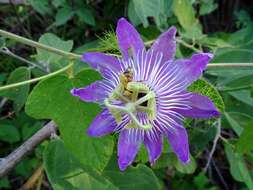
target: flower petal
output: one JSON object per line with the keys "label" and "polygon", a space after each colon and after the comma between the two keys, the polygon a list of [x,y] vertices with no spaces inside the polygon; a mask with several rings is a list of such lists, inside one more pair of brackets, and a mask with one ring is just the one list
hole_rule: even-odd
{"label": "flower petal", "polygon": [[152,165],[154,164],[156,160],[160,157],[162,150],[163,145],[162,138],[160,135],[159,138],[155,139],[152,139],[152,140],[146,136],[144,138],[144,144],[146,147],[148,151],[149,156],[149,160]]}
{"label": "flower petal", "polygon": [[190,159],[189,147],[187,131],[186,130],[183,126],[175,126],[173,132],[172,130],[168,130],[166,135],[168,139],[172,149],[177,156],[180,161],[185,164],[189,163]]}
{"label": "flower petal", "polygon": [[175,27],[171,27],[165,32],[161,34],[158,38],[153,44],[150,49],[152,52],[153,50],[155,54],[160,52],[163,53],[163,62],[170,60],[173,60],[176,50],[176,29]]}
{"label": "flower petal", "polygon": [[136,55],[138,51],[144,49],[144,44],[139,34],[136,30],[125,18],[122,18],[118,20],[116,31],[119,46],[122,54],[125,59],[129,59],[127,58],[131,56],[131,54]]}
{"label": "flower petal", "polygon": [[143,139],[142,134],[141,134],[139,129],[135,129],[134,128],[130,129],[124,129],[120,134],[118,142],[118,161],[119,167],[121,171],[125,170],[134,160],[142,142],[143,142]]}
{"label": "flower petal", "polygon": [[111,89],[110,89],[108,85],[106,86],[104,85],[105,81],[97,81],[83,88],[78,88],[80,89],[75,88],[71,90],[71,94],[74,96],[78,96],[81,100],[88,102],[96,102],[103,103],[104,100],[107,96]]}
{"label": "flower petal", "polygon": [[216,108],[214,104],[208,97],[200,95],[201,94],[191,93],[191,96],[189,100],[189,106],[192,108],[188,109],[180,109],[176,110],[177,112],[181,114],[185,117],[198,118],[204,118],[219,117],[220,115],[219,111]]}
{"label": "flower petal", "polygon": [[108,79],[111,79],[114,73],[118,73],[121,71],[121,67],[120,63],[118,59],[112,56],[107,55],[102,53],[96,52],[87,52],[89,53],[84,53],[82,57],[82,61],[87,63],[94,69],[101,73],[102,76]]}
{"label": "flower petal", "polygon": [[180,70],[177,72],[181,73],[181,78],[185,78],[186,79],[186,83],[189,85],[200,77],[203,71],[206,67],[210,59],[212,59],[213,55],[209,53],[198,53],[200,54],[195,54],[189,59],[180,59],[175,61],[175,63]]}
{"label": "flower petal", "polygon": [[87,130],[87,134],[90,136],[96,136],[96,137],[105,135],[110,133],[114,131],[114,130],[117,126],[117,124],[114,118],[111,114],[108,109],[104,109],[101,113],[96,116],[92,122]]}

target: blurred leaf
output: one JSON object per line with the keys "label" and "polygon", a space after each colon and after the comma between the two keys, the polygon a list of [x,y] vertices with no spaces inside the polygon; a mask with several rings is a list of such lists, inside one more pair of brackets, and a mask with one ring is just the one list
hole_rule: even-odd
{"label": "blurred leaf", "polygon": [[75,78],[70,79],[65,76],[58,76],[50,78],[39,83],[34,89],[30,95],[26,104],[26,110],[27,114],[37,119],[53,119],[59,127],[61,136],[68,150],[75,155],[76,158],[79,159],[82,164],[91,166],[96,169],[101,171],[106,165],[109,160],[113,150],[113,136],[108,136],[101,138],[90,137],[86,134],[86,130],[90,123],[100,110],[98,105],[89,103],[81,102],[79,98],[71,96],[70,90],[75,87],[83,87],[100,78],[97,72],[89,69],[86,69],[75,76]]}
{"label": "blurred leaf", "polygon": [[216,129],[215,124],[214,126],[196,127],[190,129],[192,130],[189,130],[189,135],[191,147],[196,149],[196,151],[203,151],[208,145],[208,143],[214,139],[216,133]]}
{"label": "blurred leaf", "polygon": [[129,0],[128,9],[128,17],[133,25],[137,26],[138,25],[142,23],[142,22],[138,16],[136,12],[134,7],[134,3],[133,0]]}
{"label": "blurred leaf", "polygon": [[207,189],[206,186],[207,184],[208,186],[209,180],[207,176],[206,176],[204,172],[202,172],[197,175],[199,176],[194,177],[194,183],[198,188],[196,189],[201,190]]}
{"label": "blurred leaf", "polygon": [[235,112],[224,112],[224,114],[228,122],[231,126],[238,136],[240,136],[243,130],[243,128],[247,126],[249,121],[251,121],[253,118],[250,116],[243,113]]}
{"label": "blurred leaf", "polygon": [[54,190],[84,190],[82,189],[89,190],[98,189],[113,190],[118,189],[112,185],[109,181],[90,169],[85,168],[66,150],[62,141],[60,140],[55,140],[50,142],[50,143],[45,150],[43,156],[44,164],[46,172],[50,182],[52,185]]}
{"label": "blurred leaf", "polygon": [[73,17],[74,13],[71,7],[67,6],[65,6],[59,9],[58,10],[58,11],[55,18],[55,25],[58,26],[62,25],[66,23],[68,21]]}
{"label": "blurred leaf", "polygon": [[169,166],[173,166],[173,160],[171,158],[172,154],[166,153],[162,153],[161,155],[152,167],[152,169],[156,169],[165,168]]}
{"label": "blurred leaf", "polygon": [[232,79],[226,80],[226,81],[222,83],[224,84],[219,84],[219,88],[224,91],[228,91],[235,90],[239,89],[239,90],[243,88],[248,88],[253,87],[253,74],[250,75],[246,75],[242,76],[234,77]]}
{"label": "blurred leaf", "polygon": [[0,188],[4,188],[8,189],[11,188],[10,183],[8,179],[8,177],[2,177],[0,180]]}
{"label": "blurred leaf", "polygon": [[[164,13],[164,7],[168,7],[164,5],[166,5],[169,4],[165,2],[167,1],[162,0],[151,0],[147,1],[143,0],[132,0],[132,6],[130,3],[131,9],[133,6],[135,11],[131,10],[131,15],[133,16],[137,15],[138,17],[141,21],[144,27],[148,27],[149,23],[148,22],[148,17],[154,17],[155,20],[157,25],[160,26],[160,14],[161,16],[163,15],[166,19],[167,17]],[[138,21],[137,17],[133,19],[136,21]],[[168,1],[166,2],[171,2],[169,1],[171,0]],[[169,11],[169,9],[166,10]]]}
{"label": "blurred leaf", "polygon": [[23,140],[26,140],[30,137],[40,129],[44,126],[41,124],[43,123],[37,122],[33,125],[32,125],[29,123],[26,124],[22,126],[22,132],[21,130]]}
{"label": "blurred leaf", "polygon": [[238,100],[243,102],[249,105],[253,106],[253,98],[251,97],[250,90],[242,90],[238,91],[240,90],[237,91],[229,92],[230,96],[231,95]]}
{"label": "blurred leaf", "polygon": [[187,30],[188,28],[192,27],[192,25],[196,22],[195,13],[195,12],[189,0],[173,0],[173,11],[182,27]]}
{"label": "blurred leaf", "polygon": [[49,6],[49,1],[47,0],[42,0],[44,1],[40,0],[30,0],[30,2],[33,8],[38,12],[43,15],[48,14],[52,13],[51,12],[50,5]]}
{"label": "blurred leaf", "polygon": [[249,49],[248,49],[230,48],[219,48],[215,53],[214,60],[213,58],[212,62],[223,63],[252,63],[253,61],[253,55],[252,53],[253,51]]}
{"label": "blurred leaf", "polygon": [[225,106],[221,96],[217,90],[216,90],[214,86],[205,80],[204,79],[200,79],[196,81],[188,88],[189,91],[201,94],[202,95],[208,96],[214,103],[217,108],[222,112],[223,112]]}
{"label": "blurred leaf", "polygon": [[4,47],[5,47],[6,43],[5,45],[5,38],[4,37],[0,37],[0,49]]}
{"label": "blurred leaf", "polygon": [[191,155],[190,158],[190,162],[187,164],[182,164],[180,160],[176,157],[174,155],[173,159],[174,157],[174,165],[177,170],[178,171],[185,174],[190,174],[194,173],[197,167],[197,165],[195,160]]}
{"label": "blurred leaf", "polygon": [[253,136],[253,120],[251,120],[251,122],[247,125],[249,126],[245,127],[237,143],[237,151],[240,153],[244,153],[249,151],[253,149],[253,140],[252,142]]}
{"label": "blurred leaf", "polygon": [[199,13],[200,15],[204,15],[208,14],[212,12],[218,8],[218,4],[213,2],[215,1],[214,0],[210,0],[206,1],[207,0],[202,0],[200,4],[200,8]]}
{"label": "blurred leaf", "polygon": [[57,7],[62,6],[67,4],[66,0],[52,0],[52,4],[57,8]]}
{"label": "blurred leaf", "polygon": [[13,144],[11,143],[15,143],[19,141],[20,139],[20,135],[18,130],[15,126],[6,124],[0,124],[0,140],[3,141]]}
{"label": "blurred leaf", "polygon": [[[25,103],[29,92],[30,86],[30,84],[26,84],[18,87],[12,88],[6,90],[0,91],[0,96],[3,96],[9,99],[14,101],[14,106],[15,112],[19,112]],[[22,82],[30,79],[30,70],[26,67],[19,67],[13,71],[8,78],[7,82],[7,86],[9,84],[13,84],[18,82]]]}
{"label": "blurred leaf", "polygon": [[80,20],[87,24],[92,25],[90,26],[94,26],[96,25],[94,16],[92,12],[89,8],[85,7],[81,7],[80,10],[77,11],[77,15],[79,16]]}
{"label": "blurred leaf", "polygon": [[38,158],[37,160],[34,156],[34,158],[27,158],[20,161],[22,162],[19,162],[15,168],[15,176],[22,176],[26,178],[30,177],[33,173],[34,171],[38,166]]}
{"label": "blurred leaf", "polygon": [[102,174],[114,184],[118,189],[123,190],[145,190],[161,190],[159,182],[157,178],[151,169],[146,166],[142,164],[139,164],[135,167],[130,166],[123,172],[120,171],[117,165],[116,155],[115,157],[114,155],[105,169]]}
{"label": "blurred leaf", "polygon": [[[64,41],[55,35],[50,33],[45,33],[47,34],[44,34],[40,37],[39,42],[46,45],[68,52],[70,52],[73,46],[73,42],[72,40]],[[63,57],[54,53],[51,53],[48,51],[37,48],[37,53],[36,57],[37,61],[39,61],[49,63],[54,62],[54,63],[58,61]]]}
{"label": "blurred leaf", "polygon": [[243,158],[239,153],[235,152],[234,151],[231,146],[231,145],[226,143],[225,146],[225,152],[230,165],[230,172],[234,179],[240,182],[244,182],[247,186],[249,189],[253,189],[253,182],[247,167],[245,162]]}
{"label": "blurred leaf", "polygon": [[148,158],[148,153],[144,145],[142,144],[138,153],[135,160],[136,162],[147,163],[149,159]]}

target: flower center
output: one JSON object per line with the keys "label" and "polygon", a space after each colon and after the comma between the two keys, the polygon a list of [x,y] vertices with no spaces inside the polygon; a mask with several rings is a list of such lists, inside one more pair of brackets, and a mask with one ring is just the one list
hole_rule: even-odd
{"label": "flower center", "polygon": [[[149,89],[149,87],[145,84],[141,82],[140,82],[130,81],[132,82],[128,82],[124,83],[122,81],[106,100],[104,101],[105,105],[110,111],[119,124],[122,120],[122,116],[126,113],[131,118],[131,122],[129,123],[127,127],[129,128],[138,127],[147,130],[152,128],[152,126],[149,121],[146,123],[148,124],[143,124],[138,120],[137,115],[138,112],[146,113],[148,118],[148,120],[152,120],[155,118],[156,112],[156,104],[155,93]],[[119,102],[119,99],[121,103],[116,104],[115,102]]]}

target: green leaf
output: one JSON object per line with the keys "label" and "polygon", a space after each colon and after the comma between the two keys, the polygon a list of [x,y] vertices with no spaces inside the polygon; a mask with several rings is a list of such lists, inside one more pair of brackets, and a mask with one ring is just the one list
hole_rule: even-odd
{"label": "green leaf", "polygon": [[[64,41],[55,35],[51,33],[48,33],[44,34],[40,37],[39,42],[40,43],[62,50],[68,52],[70,52],[73,46],[73,42],[72,40]],[[39,61],[49,63],[53,62],[54,63],[58,62],[58,61],[63,57],[54,53],[51,53],[48,51],[37,48],[37,53],[36,57],[37,61]]]}
{"label": "green leaf", "polygon": [[173,0],[173,4],[172,8],[174,13],[178,19],[179,22],[182,27],[186,30],[187,30],[193,27],[197,21],[195,17],[195,12],[191,4],[190,0]]}
{"label": "green leaf", "polygon": [[50,5],[49,6],[49,1],[47,0],[42,0],[44,1],[38,0],[30,0],[30,2],[33,8],[38,12],[43,15],[48,14],[52,13],[51,12]]}
{"label": "green leaf", "polygon": [[159,22],[158,24],[157,22],[161,21],[159,19],[160,14],[164,13],[163,12],[164,4],[163,5],[164,1],[162,0],[148,0],[150,1],[142,0],[132,0],[135,13],[141,21],[144,27],[146,27],[149,25],[147,17],[154,17],[156,22],[159,26]]}
{"label": "green leaf", "polygon": [[185,174],[190,174],[194,173],[197,167],[197,165],[195,160],[191,155],[190,158],[190,162],[187,164],[182,164],[180,160],[175,156],[173,156],[173,160],[174,164],[173,164],[177,170],[178,171]]}
{"label": "green leaf", "polygon": [[236,133],[236,134],[240,136],[243,130],[243,128],[247,126],[250,120],[251,121],[253,119],[252,117],[246,114],[238,112],[224,112],[224,114],[228,122]]}
{"label": "green leaf", "polygon": [[194,177],[194,183],[198,188],[198,190],[202,190],[206,189],[207,184],[208,186],[209,180],[205,174],[204,172],[200,172],[202,173],[198,174],[198,176]]}
{"label": "green leaf", "polygon": [[199,15],[200,13],[200,15],[204,15],[208,14],[212,12],[218,8],[218,4],[213,2],[215,1],[213,0],[211,0],[207,1],[203,0],[200,5]]}
{"label": "green leaf", "polygon": [[7,124],[0,124],[0,140],[3,141],[10,143],[15,143],[19,141],[20,139],[20,135],[18,130],[15,126]]}
{"label": "green leaf", "polygon": [[57,76],[40,82],[34,89],[30,95],[26,104],[26,110],[27,114],[37,119],[53,119],[59,127],[61,136],[66,146],[70,152],[74,154],[77,159],[79,159],[82,164],[91,166],[100,171],[104,168],[109,160],[113,150],[113,136],[108,136],[100,138],[87,137],[86,130],[90,123],[100,110],[98,105],[80,101],[78,97],[74,97],[70,94],[70,90],[75,87],[83,87],[100,78],[97,72],[89,69],[86,69],[75,76],[75,78],[70,79],[65,76]]}
{"label": "green leaf", "polygon": [[249,88],[253,86],[253,74],[248,74],[250,75],[246,75],[235,77],[233,77],[233,78],[229,80],[225,80],[222,84],[222,86],[220,83],[219,88],[220,89],[222,89],[224,91],[241,90],[239,89],[245,88]]}
{"label": "green leaf", "polygon": [[[0,91],[0,96],[3,96],[13,101],[14,101],[14,110],[17,112],[21,110],[27,99],[30,87],[30,85],[28,84],[6,90]],[[30,79],[30,71],[28,68],[24,67],[19,67],[13,71],[8,78],[7,82],[7,86],[9,84],[13,84],[19,82],[25,81]]]}
{"label": "green leaf", "polygon": [[0,49],[6,46],[5,39],[4,37],[0,37]]}
{"label": "green leaf", "polygon": [[0,180],[0,188],[3,188],[10,189],[11,185],[10,187],[10,183],[7,177],[2,177]]}
{"label": "green leaf", "polygon": [[57,7],[62,6],[67,4],[66,0],[52,0],[52,4],[57,8]]}
{"label": "green leaf", "polygon": [[62,25],[66,23],[68,21],[73,17],[74,13],[71,7],[67,6],[63,6],[65,7],[58,9],[58,11],[55,18],[55,25],[58,26]]}
{"label": "green leaf", "polygon": [[225,152],[230,165],[230,172],[234,179],[240,182],[244,182],[247,186],[249,189],[253,189],[253,182],[248,169],[245,162],[243,158],[239,153],[235,152],[234,151],[230,144],[225,144]]}
{"label": "green leaf", "polygon": [[97,173],[93,171],[89,168],[84,167],[66,150],[62,141],[60,140],[54,140],[49,144],[45,150],[43,155],[44,165],[49,180],[52,185],[54,190],[84,190],[82,189],[89,190],[97,189],[114,190],[118,189],[112,185],[109,181],[102,177]]}
{"label": "green leaf", "polygon": [[237,91],[229,92],[230,96],[231,95],[238,100],[242,102],[251,106],[253,106],[253,97],[252,99],[250,90],[241,90],[239,91],[239,90]]}
{"label": "green leaf", "polygon": [[117,187],[121,190],[137,190],[135,189],[142,190],[157,190],[161,189],[160,186],[159,182],[157,178],[151,169],[146,166],[142,164],[139,164],[135,167],[130,166],[123,172],[120,171],[116,163],[117,163],[116,156],[113,156],[107,167],[105,169],[102,174],[108,179]]}
{"label": "green leaf", "polygon": [[196,81],[188,88],[189,91],[201,94],[201,95],[208,96],[214,103],[217,108],[222,112],[223,112],[225,106],[222,98],[218,91],[216,90],[214,86],[205,80],[204,79],[200,79]]}
{"label": "green leaf", "polygon": [[128,17],[133,25],[137,26],[137,25],[141,24],[141,21],[136,12],[134,7],[134,3],[133,0],[130,0],[128,6]]}
{"label": "green leaf", "polygon": [[77,15],[78,15],[81,21],[92,26],[95,26],[96,24],[94,16],[92,12],[89,8],[85,7],[81,7],[80,10],[77,11]]}
{"label": "green leaf", "polygon": [[253,120],[247,125],[249,126],[245,127],[240,137],[238,142],[237,143],[237,151],[240,153],[244,153],[249,151],[253,149],[253,140],[252,142],[253,136]]}

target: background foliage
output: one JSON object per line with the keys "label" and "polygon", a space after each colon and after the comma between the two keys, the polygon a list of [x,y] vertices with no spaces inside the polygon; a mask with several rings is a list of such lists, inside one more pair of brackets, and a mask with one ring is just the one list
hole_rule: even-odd
{"label": "background foliage", "polygon": [[[14,88],[0,91],[0,157],[4,157],[24,142],[50,120],[54,120],[59,128],[58,137],[45,141],[30,155],[20,162],[10,174],[0,179],[0,189],[15,189],[27,187],[27,183],[34,189],[76,190],[87,189],[127,190],[132,189],[158,190],[163,189],[182,189],[207,190],[226,189],[253,190],[253,96],[253,69],[240,67],[211,67],[206,70],[203,78],[194,83],[188,90],[209,96],[223,114],[220,120],[185,120],[185,125],[189,133],[191,150],[191,163],[185,166],[181,165],[166,143],[162,155],[154,166],[150,166],[147,162],[147,154],[143,146],[133,165],[124,172],[120,172],[117,165],[116,147],[117,135],[111,135],[100,138],[91,138],[86,135],[86,129],[94,116],[100,111],[98,105],[82,102],[71,96],[69,92],[72,87],[81,87],[101,78],[98,73],[88,68],[86,64],[75,60],[73,73],[69,71],[41,81],[36,84],[28,84]],[[0,28],[67,52],[71,51],[80,54],[86,51],[102,51],[108,53],[118,54],[119,52],[114,31],[117,19],[123,16],[128,18],[137,28],[148,46],[159,34],[170,26],[175,25],[178,30],[176,58],[187,57],[197,51],[208,51],[216,54],[211,64],[220,63],[253,63],[253,41],[252,2],[248,0],[131,0],[127,1],[111,0],[31,0],[27,1],[17,0],[10,3],[0,2]],[[45,75],[61,69],[70,63],[68,59],[44,50],[31,48],[7,39],[0,37],[0,86],[27,80]],[[215,152],[206,171],[205,169],[213,144],[218,139]],[[37,176],[38,168],[42,168],[43,172]],[[36,180],[30,181],[36,175]]]}

